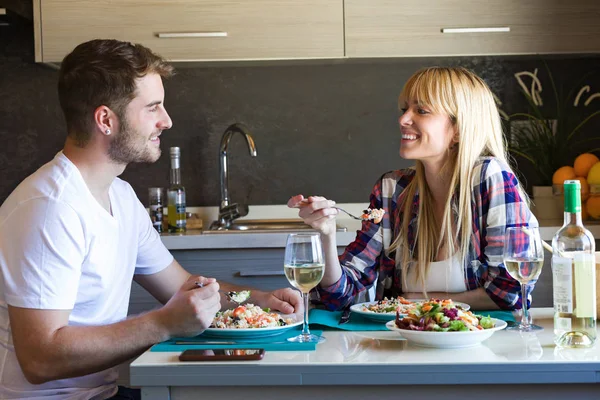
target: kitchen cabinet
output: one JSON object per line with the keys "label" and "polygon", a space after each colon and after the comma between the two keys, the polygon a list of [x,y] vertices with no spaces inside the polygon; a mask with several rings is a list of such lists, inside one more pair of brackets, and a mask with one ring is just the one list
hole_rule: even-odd
{"label": "kitchen cabinet", "polygon": [[[215,278],[219,281],[235,284],[240,286],[268,291],[287,287],[291,287],[284,274],[283,268],[284,248],[255,248],[245,249],[170,250],[177,261],[190,273]],[[134,283],[132,289],[130,300],[129,315],[137,314],[159,306],[158,302],[140,286]],[[342,253],[345,247],[338,247],[338,253]]]}
{"label": "kitchen cabinet", "polygon": [[411,0],[344,0],[346,57],[456,56],[465,55],[497,55],[551,53],[600,53],[600,0],[549,1],[545,0],[504,0],[500,1],[462,0],[432,0],[427,2]]}
{"label": "kitchen cabinet", "polygon": [[[272,290],[290,286],[283,272],[283,259],[284,249],[211,249],[209,250],[172,250],[171,252],[177,261],[190,273],[215,278],[220,281],[263,290]],[[146,311],[160,304],[143,289],[136,284],[133,285],[130,303],[130,314],[135,314]]]}
{"label": "kitchen cabinet", "polygon": [[58,62],[78,44],[96,38],[111,38],[143,44],[171,61],[197,61],[281,59],[339,58],[344,56],[343,11],[343,0],[250,0],[240,1],[204,0],[167,0],[159,1],[133,0],[34,0],[34,22],[36,57],[37,62]]}

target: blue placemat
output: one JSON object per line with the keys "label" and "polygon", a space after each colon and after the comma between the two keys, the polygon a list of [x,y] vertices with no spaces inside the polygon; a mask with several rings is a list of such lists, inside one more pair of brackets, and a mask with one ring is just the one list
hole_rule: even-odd
{"label": "blue placemat", "polygon": [[[156,344],[149,350],[155,352],[178,352],[190,349],[220,349],[224,348],[231,349],[256,348],[261,348],[271,351],[299,351],[306,350],[308,351],[316,349],[316,343],[301,343],[289,342],[285,339],[301,334],[301,329],[292,329],[282,334],[272,336],[253,339],[235,339],[212,337],[205,337],[201,335],[189,338],[173,338],[167,341]],[[322,334],[321,330],[311,330],[311,333],[318,335]]]}
{"label": "blue placemat", "polygon": [[485,316],[490,316],[488,317],[499,319],[508,322],[514,322],[516,321],[514,316],[512,312],[511,311],[499,310],[491,310],[487,311],[483,310],[485,311],[473,311],[472,310],[473,314]]}
{"label": "blue placemat", "polygon": [[342,314],[342,311],[331,311],[320,309],[311,309],[309,312],[309,323],[311,328],[316,327],[326,329],[335,329],[351,331],[387,331],[387,329],[384,322],[375,321],[365,318],[360,315],[355,313],[351,313],[349,322],[341,325],[338,323]]}

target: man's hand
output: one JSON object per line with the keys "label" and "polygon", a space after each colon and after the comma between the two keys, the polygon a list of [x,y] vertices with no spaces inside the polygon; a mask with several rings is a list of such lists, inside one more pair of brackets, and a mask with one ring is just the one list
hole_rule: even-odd
{"label": "man's hand", "polygon": [[[219,291],[219,285],[214,278],[208,278],[192,275],[188,279],[166,304],[163,308],[159,310],[163,324],[170,336],[193,336],[201,333],[212,324],[214,318],[216,313],[221,307]],[[198,287],[197,283],[201,283],[202,287]]]}
{"label": "man's hand", "polygon": [[298,314],[304,311],[301,294],[296,290],[289,288],[282,288],[271,292],[253,291],[250,302],[253,297],[256,304],[263,308],[269,308],[280,312],[284,314]]}

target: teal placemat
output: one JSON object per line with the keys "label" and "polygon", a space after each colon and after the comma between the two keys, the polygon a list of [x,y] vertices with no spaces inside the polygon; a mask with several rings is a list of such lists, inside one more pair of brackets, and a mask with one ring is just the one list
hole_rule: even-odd
{"label": "teal placemat", "polygon": [[490,310],[488,311],[472,311],[475,315],[490,316],[488,317],[499,319],[508,322],[514,322],[516,321],[514,316],[512,312],[511,311],[499,310]]}
{"label": "teal placemat", "polygon": [[342,313],[341,311],[331,311],[320,309],[311,309],[309,312],[309,323],[311,328],[315,327],[327,329],[337,329],[351,331],[385,331],[389,330],[385,327],[385,322],[378,322],[365,318],[360,315],[355,313],[351,313],[349,322],[344,324],[338,324]]}
{"label": "teal placemat", "polygon": [[[289,342],[285,339],[301,334],[301,329],[292,329],[280,335],[251,339],[231,339],[225,338],[197,336],[189,338],[173,338],[167,341],[156,344],[149,350],[155,352],[178,352],[190,349],[221,349],[225,348],[230,349],[257,348],[261,348],[271,351],[299,351],[306,350],[308,351],[316,349],[316,343],[299,343]],[[311,330],[311,334],[322,335],[322,330]]]}

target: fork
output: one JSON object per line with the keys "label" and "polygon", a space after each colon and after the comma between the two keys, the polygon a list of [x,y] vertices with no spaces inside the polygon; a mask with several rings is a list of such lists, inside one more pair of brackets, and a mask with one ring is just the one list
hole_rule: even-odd
{"label": "fork", "polygon": [[[241,301],[237,301],[233,298],[237,297],[238,293],[239,292],[232,291],[226,292],[222,290],[219,289],[218,291],[226,296],[228,300],[239,305],[243,304],[244,303],[248,300],[250,296]],[[199,288],[205,287],[203,286],[205,285],[201,282],[195,282],[196,286]]]}
{"label": "fork", "polygon": [[336,206],[332,208],[334,208],[345,213],[349,216],[354,219],[363,221],[366,220],[364,217],[358,217],[349,212],[342,208]]}

